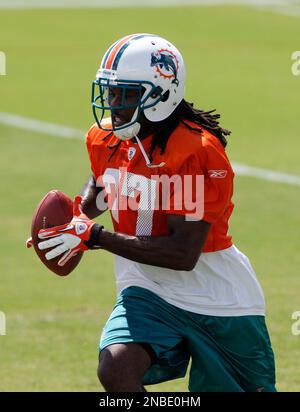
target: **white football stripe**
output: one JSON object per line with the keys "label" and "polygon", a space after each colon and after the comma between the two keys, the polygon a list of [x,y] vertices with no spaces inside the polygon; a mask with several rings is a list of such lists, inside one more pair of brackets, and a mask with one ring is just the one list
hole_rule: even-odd
{"label": "white football stripe", "polygon": [[[0,124],[3,124],[7,126],[14,127],[57,137],[68,138],[83,139],[87,131],[75,129],[65,126],[50,123],[24,117],[7,113],[0,112]],[[296,186],[300,186],[300,176],[279,172],[261,168],[257,168],[235,162],[232,162],[233,168],[237,176],[248,176],[258,178],[263,180],[286,184]]]}

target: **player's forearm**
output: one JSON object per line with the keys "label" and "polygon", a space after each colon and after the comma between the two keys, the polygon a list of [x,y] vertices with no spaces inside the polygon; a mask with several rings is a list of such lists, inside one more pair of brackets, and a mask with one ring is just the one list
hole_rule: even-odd
{"label": "player's forearm", "polygon": [[119,233],[112,233],[103,229],[99,235],[98,244],[104,249],[120,256],[140,263],[177,270],[192,270],[194,267],[200,255],[200,251],[196,255],[191,251],[189,251],[187,245],[180,244],[177,239],[172,236],[146,237],[139,237],[131,236]]}
{"label": "player's forearm", "polygon": [[81,191],[82,201],[81,206],[82,204],[82,210],[88,217],[92,219],[100,215],[100,214],[104,212],[102,211],[97,208],[96,201],[98,195],[101,190],[101,189],[96,186],[95,178],[92,175],[86,182]]}

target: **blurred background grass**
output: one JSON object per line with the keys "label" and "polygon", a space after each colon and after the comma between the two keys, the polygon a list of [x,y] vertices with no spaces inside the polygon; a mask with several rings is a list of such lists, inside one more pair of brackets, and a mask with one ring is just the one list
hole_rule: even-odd
{"label": "blurred background grass", "polygon": [[[233,132],[229,139],[228,152],[230,159],[241,163],[300,175],[299,148],[299,101],[300,77],[291,76],[291,53],[299,48],[299,19],[241,7],[182,7],[150,9],[30,10],[0,10],[0,49],[7,54],[7,76],[0,76],[0,110],[86,130],[93,121],[90,104],[91,84],[103,53],[112,42],[128,33],[141,32],[156,33],[169,39],[182,51],[187,65],[187,98],[203,109],[216,108],[222,115],[222,124]],[[72,196],[77,193],[90,173],[84,141],[58,138],[0,125],[0,152],[2,236],[0,242],[1,275],[0,286],[0,309],[7,315],[7,336],[0,336],[0,391],[98,391],[99,387],[96,375],[99,335],[114,302],[115,292],[112,255],[105,252],[86,253],[80,266],[67,278],[55,277],[42,266],[33,252],[25,250],[24,241],[29,234],[33,210],[43,195],[51,189],[58,188]],[[267,303],[267,319],[277,362],[278,390],[296,391],[300,388],[299,352],[299,338],[291,334],[291,313],[300,309],[299,242],[299,188],[237,175],[234,200],[237,204],[230,224],[236,245],[250,257],[265,292]],[[187,378],[147,388],[159,391],[187,391]],[[110,226],[109,215],[102,217],[105,226]]]}

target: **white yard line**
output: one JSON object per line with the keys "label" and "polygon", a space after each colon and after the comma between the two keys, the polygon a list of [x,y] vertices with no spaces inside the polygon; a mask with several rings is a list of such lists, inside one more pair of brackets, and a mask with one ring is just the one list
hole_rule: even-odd
{"label": "white yard line", "polygon": [[87,132],[75,129],[65,126],[49,123],[42,121],[8,113],[0,112],[0,124],[26,130],[45,134],[57,137],[68,138],[83,138]]}
{"label": "white yard line", "polygon": [[164,7],[180,5],[203,5],[207,6],[222,5],[239,5],[262,6],[284,6],[297,4],[297,2],[292,0],[0,0],[0,8],[18,8],[22,9],[29,8],[101,8],[124,7]]}
{"label": "white yard line", "polygon": [[236,5],[236,6],[243,5],[253,7],[262,10],[267,10],[282,14],[296,17],[300,16],[300,0],[0,0],[0,9],[62,9],[69,8],[73,9],[88,8],[104,8],[137,7],[161,7],[197,5],[201,6]]}
{"label": "white yard line", "polygon": [[[44,134],[54,136],[58,138],[84,139],[86,131],[72,128],[65,126],[50,123],[21,116],[8,113],[0,112],[0,124],[20,129]],[[257,168],[234,162],[232,162],[232,165],[236,174],[240,176],[248,176],[257,178],[263,180],[286,184],[296,186],[300,186],[300,176],[293,175],[285,173],[282,173],[266,169]]]}
{"label": "white yard line", "polygon": [[300,186],[300,176],[283,173],[261,168],[257,168],[249,166],[234,162],[232,162],[232,166],[236,175],[243,176],[254,177],[263,180],[286,184],[296,186]]}

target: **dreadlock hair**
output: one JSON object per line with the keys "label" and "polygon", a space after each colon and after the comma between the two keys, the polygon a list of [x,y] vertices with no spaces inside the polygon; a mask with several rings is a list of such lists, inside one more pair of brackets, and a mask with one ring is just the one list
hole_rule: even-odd
{"label": "dreadlock hair", "polygon": [[[157,146],[160,150],[160,154],[164,154],[168,140],[172,133],[180,123],[184,124],[189,129],[202,133],[201,127],[203,127],[219,139],[224,148],[227,144],[226,136],[232,132],[219,126],[219,122],[216,120],[220,118],[218,113],[213,114],[215,110],[206,111],[194,108],[192,103],[187,102],[183,99],[171,115],[165,120],[152,124],[153,128],[153,136],[149,151],[149,159],[151,163],[153,159],[153,151]],[[186,120],[193,122],[198,127],[194,127],[187,123]]]}

